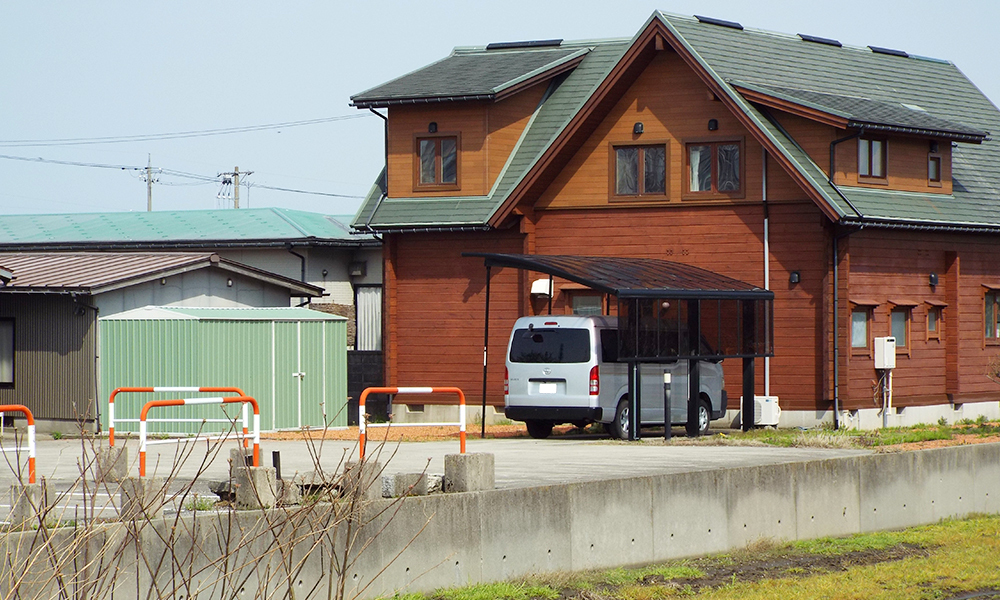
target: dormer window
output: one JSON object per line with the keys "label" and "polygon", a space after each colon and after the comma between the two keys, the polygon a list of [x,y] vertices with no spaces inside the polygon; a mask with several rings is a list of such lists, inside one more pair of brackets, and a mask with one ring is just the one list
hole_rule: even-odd
{"label": "dormer window", "polygon": [[940,155],[934,154],[928,154],[928,160],[927,169],[928,185],[934,187],[940,187],[942,183],[942,160]]}
{"label": "dormer window", "polygon": [[883,138],[867,138],[863,137],[858,139],[858,173],[860,177],[864,177],[886,179],[886,140]]}
{"label": "dormer window", "polygon": [[416,187],[422,189],[453,189],[458,187],[458,158],[459,138],[457,134],[449,135],[425,136],[416,138],[415,174]]}

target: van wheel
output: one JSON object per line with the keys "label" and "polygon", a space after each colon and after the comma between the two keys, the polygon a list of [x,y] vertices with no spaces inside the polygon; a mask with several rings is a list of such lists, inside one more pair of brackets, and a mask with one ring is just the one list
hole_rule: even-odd
{"label": "van wheel", "polygon": [[619,402],[615,413],[615,417],[613,422],[609,424],[609,432],[613,438],[624,440],[629,439],[629,403],[627,398],[622,398]]}
{"label": "van wheel", "polygon": [[525,422],[529,436],[535,439],[544,439],[550,437],[554,424],[552,421],[539,420],[527,420]]}
{"label": "van wheel", "polygon": [[698,408],[698,419],[699,435],[703,436],[708,434],[711,418],[711,408],[709,403],[705,399],[701,399]]}

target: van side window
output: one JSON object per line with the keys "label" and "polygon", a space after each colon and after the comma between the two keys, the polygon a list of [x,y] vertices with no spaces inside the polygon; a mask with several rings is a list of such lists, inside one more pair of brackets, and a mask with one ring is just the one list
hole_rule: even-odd
{"label": "van side window", "polygon": [[617,329],[600,329],[602,353],[602,361],[605,363],[611,363],[618,362],[619,349],[618,344],[618,333]]}

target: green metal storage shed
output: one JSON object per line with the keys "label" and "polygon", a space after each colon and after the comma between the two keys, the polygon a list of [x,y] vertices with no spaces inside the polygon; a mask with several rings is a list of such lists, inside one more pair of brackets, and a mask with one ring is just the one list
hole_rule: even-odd
{"label": "green metal storage shed", "polygon": [[[108,397],[117,387],[238,387],[259,402],[262,430],[347,426],[346,318],[302,308],[207,308],[150,306],[99,318],[100,400],[102,431],[107,431]],[[197,419],[189,422],[150,422],[149,433],[191,434],[225,430],[225,424],[200,420],[227,418],[219,404],[161,408],[149,418]],[[115,432],[138,432],[138,423],[120,420],[138,418],[142,405],[149,400],[212,395],[192,393],[160,393],[152,394],[120,394],[115,401]],[[238,416],[238,408],[228,407],[228,417]]]}

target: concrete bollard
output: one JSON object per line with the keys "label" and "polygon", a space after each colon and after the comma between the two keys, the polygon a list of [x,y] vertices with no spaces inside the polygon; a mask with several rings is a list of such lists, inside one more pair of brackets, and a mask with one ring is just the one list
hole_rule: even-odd
{"label": "concrete bollard", "polygon": [[404,496],[423,496],[428,494],[429,490],[429,479],[426,473],[399,473],[389,476],[383,476],[383,497],[390,498]]}
{"label": "concrete bollard", "polygon": [[293,480],[282,479],[284,480],[276,480],[275,485],[275,492],[277,505],[282,506],[292,506],[301,504],[301,491],[299,486],[295,484]]}
{"label": "concrete bollard", "polygon": [[253,463],[252,462],[253,452],[252,448],[248,449],[244,449],[242,447],[230,449],[230,467],[229,478],[235,480],[236,476],[236,469],[246,467],[252,467]]}
{"label": "concrete bollard", "polygon": [[43,480],[43,483],[25,484],[16,483],[11,485],[10,492],[11,505],[10,524],[12,528],[37,527],[43,514],[45,516],[46,524],[50,526],[54,525],[54,519],[46,515],[54,499],[54,491],[49,482]]}
{"label": "concrete bollard", "polygon": [[151,520],[162,518],[166,494],[164,479],[157,477],[126,477],[121,483],[120,501],[121,505],[120,519],[124,521]]}
{"label": "concrete bollard", "polygon": [[445,465],[444,488],[445,493],[491,490],[495,487],[495,459],[493,454],[487,453],[469,453],[467,454],[451,454],[445,455]]}
{"label": "concrete bollard", "polygon": [[261,509],[274,507],[276,503],[276,470],[271,467],[243,467],[235,470],[234,484],[236,484],[235,503],[237,508],[248,509]]}
{"label": "concrete bollard", "polygon": [[376,500],[382,498],[382,488],[380,478],[383,467],[382,463],[375,461],[365,461],[361,463],[350,461],[346,463],[341,485],[341,495],[349,497],[357,493],[359,498],[365,500]]}
{"label": "concrete bollard", "polygon": [[116,447],[108,447],[100,450],[97,455],[97,478],[98,482],[120,482],[127,477],[127,473],[129,465],[128,450],[124,444]]}

